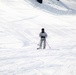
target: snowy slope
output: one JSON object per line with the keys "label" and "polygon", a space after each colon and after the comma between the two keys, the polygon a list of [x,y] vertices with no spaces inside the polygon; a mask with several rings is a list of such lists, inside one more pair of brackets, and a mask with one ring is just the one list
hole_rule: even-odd
{"label": "snowy slope", "polygon": [[[41,10],[41,7],[43,11],[48,11],[50,13],[56,15],[54,14],[61,15],[72,15],[76,14],[76,1],[70,0],[72,1],[68,0],[59,0],[61,1],[53,0],[43,0],[43,5],[40,4],[36,2],[36,0],[31,1],[32,0],[29,0],[30,2],[28,2],[36,8],[40,8]],[[28,0],[26,0],[24,0],[26,1]]]}
{"label": "snowy slope", "polygon": [[[0,0],[0,75],[76,75],[76,1],[74,0],[62,0],[59,2],[58,2],[54,0],[44,0],[43,5],[42,5],[38,3],[34,0]],[[39,44],[39,40],[40,40],[39,36],[39,32],[40,32],[43,26],[48,34],[47,42],[48,42],[52,49],[51,50],[47,44],[47,48],[44,50],[39,50],[35,49],[39,46],[36,45]]]}

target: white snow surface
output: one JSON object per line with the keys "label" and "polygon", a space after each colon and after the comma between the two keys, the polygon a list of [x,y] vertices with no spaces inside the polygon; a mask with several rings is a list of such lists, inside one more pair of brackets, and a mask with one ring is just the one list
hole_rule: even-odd
{"label": "white snow surface", "polygon": [[[0,75],[76,75],[76,0],[60,0],[59,2],[55,0],[44,0],[42,5],[35,1],[37,0],[0,0]],[[48,34],[47,41],[46,49],[42,49],[38,50],[35,48],[37,48],[40,41],[39,34],[41,32],[41,28],[45,28],[45,30],[47,33]],[[48,45],[49,43],[50,47]]]}

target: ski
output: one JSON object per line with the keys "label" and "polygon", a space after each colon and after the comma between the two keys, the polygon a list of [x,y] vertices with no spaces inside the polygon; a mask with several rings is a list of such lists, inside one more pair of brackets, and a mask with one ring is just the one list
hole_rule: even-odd
{"label": "ski", "polygon": [[37,50],[40,49],[42,48],[37,48]]}

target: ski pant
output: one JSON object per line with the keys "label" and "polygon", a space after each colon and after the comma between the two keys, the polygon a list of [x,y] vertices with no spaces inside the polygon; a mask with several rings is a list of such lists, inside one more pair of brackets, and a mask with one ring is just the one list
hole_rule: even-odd
{"label": "ski pant", "polygon": [[42,48],[42,45],[44,50],[46,47],[46,38],[41,38],[40,43],[40,48]]}

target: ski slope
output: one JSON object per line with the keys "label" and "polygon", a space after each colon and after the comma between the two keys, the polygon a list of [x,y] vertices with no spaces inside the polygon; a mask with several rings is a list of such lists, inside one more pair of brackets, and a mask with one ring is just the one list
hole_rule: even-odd
{"label": "ski slope", "polygon": [[[60,0],[59,2],[54,0],[44,0],[43,4],[42,5],[38,3],[34,0],[0,0],[0,75],[76,75],[76,1],[74,0]],[[45,50],[41,49],[39,50],[35,49],[37,48],[40,41],[39,34],[41,30],[41,28],[45,28],[45,30],[47,33],[48,34],[47,41],[51,47],[51,50],[47,44],[47,46]]]}

